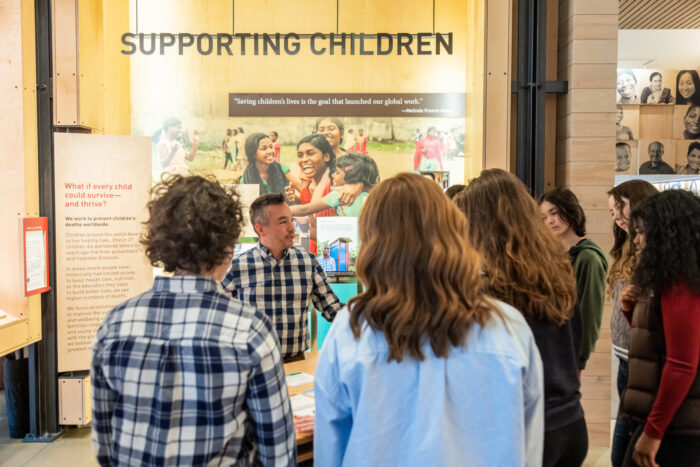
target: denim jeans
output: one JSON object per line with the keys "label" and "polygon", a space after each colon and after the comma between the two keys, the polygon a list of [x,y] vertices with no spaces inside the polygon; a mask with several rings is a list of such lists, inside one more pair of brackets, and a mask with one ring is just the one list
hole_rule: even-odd
{"label": "denim jeans", "polygon": [[[612,467],[622,467],[626,451],[636,425],[630,421],[622,417],[620,413],[620,406],[618,410],[613,436],[611,452]],[[617,388],[621,406],[622,395],[626,387],[628,376],[628,361],[619,359],[619,363],[617,379]]]}

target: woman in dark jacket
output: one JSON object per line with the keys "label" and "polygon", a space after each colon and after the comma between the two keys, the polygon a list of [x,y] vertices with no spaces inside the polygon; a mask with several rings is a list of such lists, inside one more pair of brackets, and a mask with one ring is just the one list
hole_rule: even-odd
{"label": "woman in dark jacket", "polygon": [[630,285],[622,294],[622,308],[631,322],[628,383],[622,399],[621,413],[638,424],[628,449],[624,465],[660,466],[700,466],[700,375],[697,370],[700,360],[700,199],[692,192],[681,190],[670,190],[648,197],[632,213],[631,234],[640,257]]}

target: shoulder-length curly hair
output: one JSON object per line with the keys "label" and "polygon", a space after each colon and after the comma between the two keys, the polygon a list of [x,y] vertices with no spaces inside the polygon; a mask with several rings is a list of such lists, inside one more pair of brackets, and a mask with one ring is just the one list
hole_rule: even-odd
{"label": "shoulder-length curly hair", "polygon": [[520,311],[526,318],[541,320],[561,325],[572,316],[576,297],[576,288],[569,256],[562,243],[541,220],[539,208],[523,183],[512,174],[499,169],[484,170],[479,177],[471,181],[456,199],[457,204],[466,214],[471,240],[482,255],[485,285],[487,291]]}
{"label": "shoulder-length curly hair", "polygon": [[[613,263],[609,270],[607,279],[608,289],[608,294],[612,293],[615,282],[625,282],[630,280],[636,264],[636,253],[632,242],[627,232],[613,222],[613,231],[614,243],[610,253],[613,259]],[[641,201],[650,196],[659,192],[651,184],[643,180],[629,180],[609,190],[607,194],[613,197],[616,206],[622,212],[625,204],[624,199],[629,200],[630,210],[634,210]]]}
{"label": "shoulder-length curly hair", "polygon": [[640,253],[638,262],[632,278],[633,283],[643,289],[650,290],[659,295],[675,284],[684,283],[694,294],[700,294],[700,198],[692,192],[681,190],[667,190],[647,198],[631,213],[632,224],[630,232],[633,238],[637,235],[639,230],[644,231],[645,245]]}
{"label": "shoulder-length curly hair", "polygon": [[222,263],[229,253],[227,249],[232,248],[240,234],[243,218],[242,207],[237,193],[231,189],[226,189],[214,180],[208,180],[200,176],[189,176],[174,175],[164,178],[152,188],[152,198],[147,205],[149,219],[144,223],[145,229],[140,240],[152,265],[162,267],[167,272],[179,271],[196,274],[211,270]]}
{"label": "shoulder-length curly hair", "polygon": [[500,316],[499,311],[479,289],[479,257],[466,236],[466,219],[435,184],[418,175],[403,173],[381,183],[369,194],[359,219],[359,234],[361,245],[357,261],[357,274],[366,287],[367,291],[349,300],[350,324],[355,337],[359,338],[364,323],[375,330],[383,332],[389,347],[389,360],[400,362],[406,354],[420,360],[425,358],[421,347],[428,341],[436,357],[447,357],[451,346],[463,345],[468,331],[474,322],[484,326],[492,316]]}

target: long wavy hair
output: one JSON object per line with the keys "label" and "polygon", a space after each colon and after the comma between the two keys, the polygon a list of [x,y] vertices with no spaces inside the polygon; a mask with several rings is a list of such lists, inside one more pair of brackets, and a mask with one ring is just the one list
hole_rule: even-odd
{"label": "long wavy hair", "polygon": [[[609,297],[612,293],[616,282],[626,282],[631,279],[637,260],[634,246],[629,235],[613,221],[613,231],[614,243],[610,253],[613,259],[613,263],[609,270],[607,279],[608,291]],[[659,192],[651,184],[643,180],[630,180],[613,188],[606,193],[613,197],[617,208],[622,212],[624,205],[624,198],[628,199],[630,204],[630,211],[634,210],[642,200]]]}
{"label": "long wavy hair", "polygon": [[457,205],[466,213],[470,238],[483,257],[484,286],[486,291],[516,308],[528,319],[541,320],[560,325],[572,316],[576,297],[576,287],[569,256],[562,243],[542,221],[538,206],[523,183],[512,174],[499,169],[484,170],[456,198]]}
{"label": "long wavy hair", "polygon": [[[244,146],[248,164],[244,172],[247,183],[260,185],[262,190],[263,180],[256,165],[256,156],[260,141],[270,137],[263,133],[253,133],[246,138]],[[285,188],[289,182],[283,172],[281,167],[278,162],[274,162],[268,166],[268,185],[271,193],[284,193]]]}
{"label": "long wavy hair", "polygon": [[480,290],[479,281],[480,264],[478,255],[467,238],[465,218],[443,193],[437,185],[418,175],[405,173],[384,181],[374,188],[367,199],[359,219],[359,234],[361,245],[356,268],[357,275],[366,287],[367,291],[349,300],[350,324],[355,337],[359,338],[364,323],[374,330],[383,332],[389,347],[389,360],[400,362],[406,354],[419,360],[424,360],[423,345],[428,341],[436,357],[447,358],[450,346],[463,345],[471,325],[476,322],[484,326],[492,316],[500,316],[499,311]]}
{"label": "long wavy hair", "polygon": [[637,228],[643,229],[645,236],[645,245],[639,256],[638,263],[633,273],[632,282],[643,289],[652,291],[659,296],[674,284],[683,283],[695,294],[700,294],[700,198],[692,192],[683,190],[670,190],[645,198],[631,214],[632,225],[629,229],[634,240]]}

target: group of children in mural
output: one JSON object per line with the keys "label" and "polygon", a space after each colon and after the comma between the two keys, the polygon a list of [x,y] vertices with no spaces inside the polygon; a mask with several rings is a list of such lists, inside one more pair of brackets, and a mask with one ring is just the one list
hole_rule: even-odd
{"label": "group of children in mural", "polygon": [[[284,193],[296,218],[308,218],[303,222],[308,229],[310,251],[316,252],[316,219],[322,217],[358,217],[369,191],[381,180],[376,161],[369,155],[368,146],[369,136],[363,128],[346,131],[341,119],[329,117],[316,120],[312,133],[299,140],[296,146],[298,170],[292,170],[281,158],[282,147],[277,130],[247,134],[241,126],[227,129],[219,148],[224,158],[223,169],[234,172],[237,183],[259,185],[259,195],[267,193]],[[188,173],[186,160],[193,161],[199,144],[199,136],[195,130],[189,151],[184,150],[189,142],[182,130],[181,121],[175,117],[164,120],[163,128],[153,137],[162,172],[177,173]],[[443,161],[458,154],[460,141],[457,128],[439,133],[435,127],[429,127],[425,138],[418,129],[415,135],[414,171],[444,171]],[[242,176],[235,175],[235,171],[242,171]],[[463,149],[463,134],[460,143]]]}

